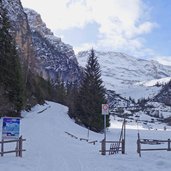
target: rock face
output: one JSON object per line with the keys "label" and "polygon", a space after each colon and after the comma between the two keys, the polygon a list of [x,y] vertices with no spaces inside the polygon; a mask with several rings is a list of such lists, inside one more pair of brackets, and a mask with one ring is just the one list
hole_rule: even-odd
{"label": "rock face", "polygon": [[21,62],[25,72],[26,76],[29,69],[32,73],[36,73],[45,79],[50,79],[54,82],[57,76],[58,77],[65,82],[74,82],[79,80],[81,76],[81,70],[76,59],[74,52],[71,46],[63,43],[60,38],[54,36],[52,32],[46,26],[43,22],[39,14],[32,10],[26,9],[24,10],[20,1],[21,0],[2,0],[3,8],[5,8],[10,21],[11,27],[11,31],[10,29],[11,34],[15,39],[18,52],[21,59]]}
{"label": "rock face", "polygon": [[22,63],[23,67],[25,70],[26,71],[30,68],[34,69],[35,61],[32,45],[32,39],[30,35],[30,29],[28,23],[26,14],[25,14],[22,6],[20,0],[2,0],[3,8],[6,9],[7,13],[7,15],[9,18],[11,29],[10,31],[16,42],[17,49]]}
{"label": "rock face", "polygon": [[40,63],[39,69],[39,73],[43,78],[48,79],[50,78],[51,80],[55,81],[58,76],[62,81],[67,82],[76,82],[80,79],[81,75],[81,70],[79,66],[72,47],[62,42],[60,38],[54,36],[50,29],[47,28],[45,23],[42,21],[41,17],[38,13],[33,10],[27,9],[25,9],[25,13],[27,14],[30,28],[31,28],[31,34],[35,51],[35,54],[36,58]]}

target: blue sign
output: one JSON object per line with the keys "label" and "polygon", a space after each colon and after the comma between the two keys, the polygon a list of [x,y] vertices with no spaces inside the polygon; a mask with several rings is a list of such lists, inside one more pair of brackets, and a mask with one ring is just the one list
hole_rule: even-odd
{"label": "blue sign", "polygon": [[20,118],[5,117],[3,118],[2,129],[2,138],[5,139],[18,139],[19,137],[20,122]]}

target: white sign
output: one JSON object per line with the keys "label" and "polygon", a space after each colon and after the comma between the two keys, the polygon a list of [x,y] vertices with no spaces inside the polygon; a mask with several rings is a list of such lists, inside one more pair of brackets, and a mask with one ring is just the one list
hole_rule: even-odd
{"label": "white sign", "polygon": [[18,139],[19,137],[20,122],[20,118],[5,117],[3,118],[2,129],[2,138],[5,139]]}
{"label": "white sign", "polygon": [[102,115],[108,115],[109,113],[109,105],[107,104],[102,104]]}

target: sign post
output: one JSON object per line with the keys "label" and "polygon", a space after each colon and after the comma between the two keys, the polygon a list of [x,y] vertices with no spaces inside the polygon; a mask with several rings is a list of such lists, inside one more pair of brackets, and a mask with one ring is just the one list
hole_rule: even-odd
{"label": "sign post", "polygon": [[107,104],[102,104],[102,115],[104,115],[104,144],[103,151],[105,151],[101,153],[104,155],[106,154],[106,115],[109,115],[109,105]]}

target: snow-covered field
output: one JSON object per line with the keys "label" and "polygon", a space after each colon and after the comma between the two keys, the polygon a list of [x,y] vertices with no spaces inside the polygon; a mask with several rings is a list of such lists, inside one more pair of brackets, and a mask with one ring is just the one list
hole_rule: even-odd
{"label": "snow-covered field", "polygon": [[[100,142],[103,138],[103,134],[98,134],[91,131],[89,135],[90,140],[99,140],[95,145],[73,138],[64,132],[68,132],[80,138],[87,138],[87,129],[75,124],[74,121],[69,118],[67,114],[67,107],[51,102],[47,102],[47,104],[43,106],[37,106],[33,108],[31,112],[23,112],[23,118],[21,121],[21,134],[27,140],[24,143],[24,147],[27,151],[23,153],[23,158],[16,158],[14,154],[7,154],[3,157],[0,158],[0,171],[150,171],[171,171],[171,164],[170,160],[171,156],[171,152],[164,151],[148,152],[142,152],[142,157],[140,158],[136,152],[137,126],[135,123],[127,126],[126,135],[126,155],[119,154],[102,156],[99,152],[100,148]],[[143,129],[140,124],[138,127],[141,138],[167,139],[171,137],[171,132],[168,130],[165,131],[161,130],[149,130]],[[112,117],[111,122],[111,126],[107,132],[107,140],[118,140],[120,132],[121,122],[115,122]],[[37,112],[44,110],[41,114]]]}

